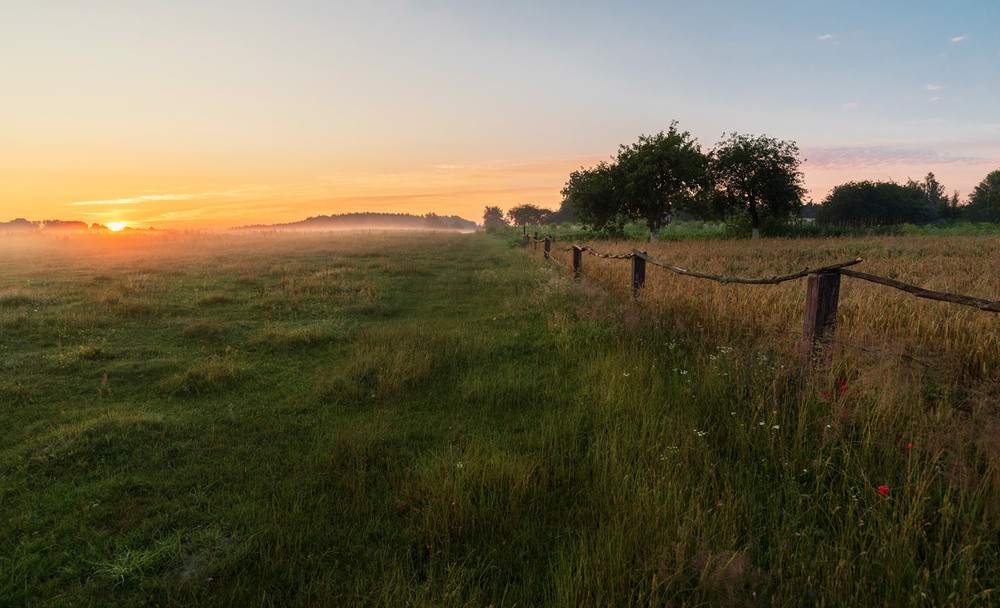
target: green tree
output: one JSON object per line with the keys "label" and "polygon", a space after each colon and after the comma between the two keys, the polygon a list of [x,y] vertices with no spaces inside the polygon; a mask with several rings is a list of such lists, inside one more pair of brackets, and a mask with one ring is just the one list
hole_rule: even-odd
{"label": "green tree", "polygon": [[551,210],[538,207],[530,203],[519,205],[508,210],[507,215],[510,224],[517,226],[540,225],[547,222],[547,217],[551,214]]}
{"label": "green tree", "polygon": [[595,167],[588,169],[582,168],[571,173],[569,179],[561,192],[564,198],[564,207],[568,206],[576,217],[584,224],[596,230],[607,230],[613,233],[621,233],[625,220],[620,210],[619,195],[620,183],[616,166],[605,161],[601,161]]}
{"label": "green tree", "polygon": [[967,210],[969,218],[974,221],[1000,222],[1000,169],[988,174],[981,183],[977,185],[970,196]]}
{"label": "green tree", "polygon": [[802,209],[802,198],[805,193],[803,185],[803,175],[799,170],[798,148],[795,142],[779,140],[765,136],[755,136],[732,133],[728,138],[718,143],[711,155],[711,175],[717,194],[720,207],[728,211],[744,210],[749,214],[754,240],[759,238],[762,212],[781,222],[789,221]]}
{"label": "green tree", "polygon": [[932,172],[928,172],[923,181],[919,182],[909,179],[906,186],[916,188],[923,192],[928,208],[931,209],[936,217],[944,218],[948,218],[950,214],[949,199],[945,192],[944,186],[938,182]]}
{"label": "green tree", "polygon": [[894,182],[882,182],[862,181],[846,183],[835,187],[823,202],[816,214],[816,222],[822,224],[857,226],[888,225],[903,223],[924,223],[934,218],[934,211],[930,208],[923,191],[920,187],[912,185],[901,185]]}
{"label": "green tree", "polygon": [[424,215],[424,228],[437,229],[445,228],[445,223],[443,218],[435,213],[431,212]]}
{"label": "green tree", "polygon": [[677,131],[677,122],[673,121],[666,133],[662,132],[652,136],[642,135],[636,143],[620,147],[616,163],[620,186],[615,188],[613,199],[618,202],[618,209],[624,216],[644,220],[650,231],[650,241],[658,240],[660,229],[671,221],[677,211],[690,207],[694,207],[698,196],[704,191],[706,184],[708,159],[690,133]]}
{"label": "green tree", "polygon": [[499,206],[487,206],[484,211],[483,220],[483,227],[502,227],[510,225],[504,217],[503,212]]}
{"label": "green tree", "polygon": [[564,199],[560,204],[559,209],[553,212],[548,218],[549,222],[554,224],[565,223],[572,223],[578,220],[577,219],[572,205],[568,200]]}

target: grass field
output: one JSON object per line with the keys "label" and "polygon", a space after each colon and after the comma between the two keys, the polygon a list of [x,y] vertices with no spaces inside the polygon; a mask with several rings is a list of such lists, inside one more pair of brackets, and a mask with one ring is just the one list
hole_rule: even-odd
{"label": "grass field", "polygon": [[[892,293],[890,305],[852,283],[842,287],[844,315],[830,368],[802,369],[793,353],[804,285],[736,290],[651,273],[639,302],[625,294],[626,267],[588,257],[589,278],[575,283],[563,267],[511,249],[503,238],[480,234],[267,234],[252,235],[98,236],[67,238],[8,237],[0,240],[0,606],[45,605],[698,606],[990,606],[1000,579],[1000,414],[997,410],[997,317]],[[985,270],[997,259],[995,238],[803,241],[665,243],[649,253],[687,267],[737,274],[773,274],[862,255],[876,260],[860,270],[996,300],[996,279],[963,278],[963,268]],[[936,286],[932,269],[942,267],[953,282]]]}

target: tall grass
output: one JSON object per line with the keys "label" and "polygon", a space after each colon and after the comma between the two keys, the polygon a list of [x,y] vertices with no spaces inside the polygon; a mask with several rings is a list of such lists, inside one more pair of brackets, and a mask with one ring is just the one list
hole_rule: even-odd
{"label": "tall grass", "polygon": [[[939,349],[945,364],[935,376],[930,355],[840,345],[830,370],[801,370],[788,350],[794,331],[793,305],[762,290],[721,297],[687,278],[686,290],[666,288],[666,276],[651,276],[640,302],[627,297],[624,266],[585,259],[587,279],[574,283],[564,268],[521,253],[488,235],[191,235],[175,239],[18,242],[8,250],[0,310],[1,490],[0,598],[5,605],[431,605],[435,606],[620,605],[991,605],[998,580],[997,426],[989,374],[972,374],[956,347]],[[678,249],[651,254],[701,269],[756,274],[760,268],[712,243],[713,267],[693,263]],[[808,250],[768,274],[797,268],[821,254]],[[148,306],[143,315],[122,311],[122,301]]]}

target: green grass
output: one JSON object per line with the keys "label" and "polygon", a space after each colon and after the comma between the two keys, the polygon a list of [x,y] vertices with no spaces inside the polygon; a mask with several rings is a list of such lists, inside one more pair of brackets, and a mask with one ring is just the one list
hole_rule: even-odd
{"label": "green grass", "polygon": [[726,606],[993,605],[1000,567],[995,410],[970,406],[948,381],[921,381],[891,401],[869,390],[871,371],[840,360],[828,371],[801,372],[789,356],[677,330],[633,301],[614,298],[487,235],[319,235],[187,236],[174,240],[14,243],[0,283],[0,410],[0,605],[129,605]]}

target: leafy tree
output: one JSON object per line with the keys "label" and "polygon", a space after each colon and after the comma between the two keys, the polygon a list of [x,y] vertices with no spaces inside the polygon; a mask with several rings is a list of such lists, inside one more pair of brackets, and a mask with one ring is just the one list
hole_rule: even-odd
{"label": "leafy tree", "polygon": [[782,141],[764,136],[754,136],[732,133],[728,138],[718,144],[711,156],[711,176],[717,191],[719,206],[726,210],[745,210],[749,215],[754,240],[759,238],[761,213],[765,211],[770,216],[780,221],[787,221],[800,211],[805,190],[803,186],[803,174],[798,170],[799,162],[797,145],[791,141]]}
{"label": "leafy tree", "polygon": [[928,206],[933,212],[936,217],[946,218],[950,216],[949,203],[949,199],[945,192],[944,186],[938,182],[932,172],[928,172],[923,181],[918,182],[911,179],[907,181],[906,186],[919,189],[923,193]]}
{"label": "leafy tree", "polygon": [[34,221],[29,221],[23,218],[18,218],[8,222],[0,222],[0,230],[38,230],[40,227],[40,222]]}
{"label": "leafy tree", "polygon": [[908,223],[922,223],[933,219],[934,211],[930,208],[923,191],[920,187],[912,185],[901,185],[894,182],[882,182],[863,181],[846,183],[835,187],[823,202],[816,214],[816,222],[822,224],[863,226]]}
{"label": "leafy tree", "polygon": [[561,203],[558,210],[550,214],[548,221],[553,224],[557,224],[566,222],[569,223],[575,222],[577,219],[572,205],[569,201],[564,199]]}
{"label": "leafy tree", "polygon": [[84,222],[80,221],[54,220],[45,220],[41,222],[43,229],[51,231],[57,230],[64,231],[84,231],[88,229],[88,225]]}
{"label": "leafy tree", "polygon": [[512,208],[507,212],[507,217],[510,223],[517,226],[540,225],[546,222],[552,210],[540,208],[530,203],[526,203]]}
{"label": "leafy tree", "polygon": [[424,219],[424,227],[433,229],[444,228],[446,227],[445,218],[444,218],[432,212],[425,214]]}
{"label": "leafy tree", "polygon": [[1000,221],[1000,169],[988,174],[981,183],[977,185],[970,196],[968,207],[968,216],[974,221],[981,221],[996,222]]}
{"label": "leafy tree", "polygon": [[595,167],[588,169],[582,168],[571,173],[569,179],[561,192],[564,198],[563,207],[569,207],[575,215],[584,224],[596,230],[607,230],[613,233],[621,233],[624,223],[624,217],[621,212],[619,198],[620,192],[620,178],[617,174],[617,167],[602,160]]}
{"label": "leafy tree", "polygon": [[650,231],[650,241],[657,241],[662,226],[668,224],[679,210],[695,205],[696,199],[705,187],[708,160],[696,140],[691,138],[690,133],[677,131],[677,122],[673,121],[666,133],[662,132],[651,136],[641,135],[637,142],[628,146],[622,145],[618,152],[616,176],[620,178],[620,188],[616,186],[613,191],[612,199],[618,203],[618,210],[625,216],[644,220]]}
{"label": "leafy tree", "polygon": [[499,206],[487,206],[484,211],[483,220],[483,227],[502,227],[510,225],[504,217],[503,212]]}

